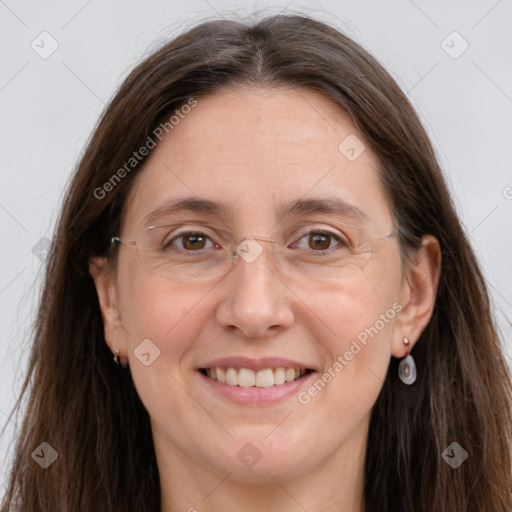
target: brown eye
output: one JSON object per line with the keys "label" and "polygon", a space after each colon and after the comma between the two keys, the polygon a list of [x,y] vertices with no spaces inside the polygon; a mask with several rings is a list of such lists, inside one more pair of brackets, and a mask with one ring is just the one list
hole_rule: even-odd
{"label": "brown eye", "polygon": [[309,248],[317,250],[324,250],[330,248],[331,239],[331,235],[327,234],[317,233],[311,233],[308,240]]}
{"label": "brown eye", "polygon": [[182,250],[194,252],[203,249],[208,248],[207,245],[208,242],[213,245],[209,237],[203,233],[199,232],[183,232],[172,238],[169,243],[166,244],[166,247],[172,246]]}
{"label": "brown eye", "polygon": [[320,253],[329,253],[334,250],[342,249],[348,247],[349,243],[344,239],[337,235],[326,231],[311,231],[302,236],[298,241],[297,246],[302,249],[308,249]]}
{"label": "brown eye", "polygon": [[190,234],[182,237],[183,242],[182,243],[184,248],[188,250],[203,249],[207,238],[201,235]]}

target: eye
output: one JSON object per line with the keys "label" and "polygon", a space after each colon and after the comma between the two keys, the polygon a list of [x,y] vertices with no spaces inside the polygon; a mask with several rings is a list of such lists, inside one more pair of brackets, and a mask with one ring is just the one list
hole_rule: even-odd
{"label": "eye", "polygon": [[349,245],[348,241],[341,237],[333,233],[326,231],[316,230],[305,234],[299,240],[297,244],[299,248],[311,249],[317,252],[327,252],[339,246],[344,247],[348,247]]}
{"label": "eye", "polygon": [[[192,232],[189,231],[185,232],[181,232],[162,244],[164,249],[166,249],[172,246],[182,250],[194,252],[216,246],[208,236],[201,232]],[[207,246],[208,242],[211,245]]]}

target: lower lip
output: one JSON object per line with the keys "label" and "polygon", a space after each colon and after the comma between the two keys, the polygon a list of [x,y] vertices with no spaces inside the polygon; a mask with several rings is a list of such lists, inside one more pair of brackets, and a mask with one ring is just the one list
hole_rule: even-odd
{"label": "lower lip", "polygon": [[213,391],[227,399],[238,404],[245,405],[260,405],[271,404],[283,399],[288,396],[299,392],[300,388],[306,385],[316,372],[312,372],[294,381],[268,387],[250,387],[246,388],[222,383],[209,377],[198,371],[199,375],[203,380]]}

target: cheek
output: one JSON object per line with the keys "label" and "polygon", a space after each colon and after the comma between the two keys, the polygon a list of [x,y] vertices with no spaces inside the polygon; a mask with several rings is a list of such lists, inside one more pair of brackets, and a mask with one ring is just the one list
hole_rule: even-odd
{"label": "cheek", "polygon": [[133,357],[139,344],[145,339],[149,339],[157,346],[167,365],[172,364],[173,368],[178,367],[185,353],[197,337],[202,325],[206,320],[207,313],[205,307],[204,297],[207,291],[203,287],[174,282],[162,279],[147,272],[129,260],[124,268],[120,268],[119,276],[125,277],[119,284],[120,307],[124,330],[129,356]]}
{"label": "cheek", "polygon": [[317,319],[317,325],[315,329],[320,334],[315,338],[327,347],[332,355],[339,355],[350,349],[353,341],[357,341],[362,347],[367,340],[380,338],[385,339],[389,338],[399,306],[397,302],[399,295],[399,273],[394,269],[390,269],[386,275],[369,274],[360,276],[327,286],[323,286],[313,293],[304,289],[300,292],[304,305],[312,311]]}
{"label": "cheek", "polygon": [[326,365],[315,386],[308,390],[301,403],[321,397],[319,401],[327,401],[351,414],[361,418],[370,410],[378,395],[384,381],[391,356],[391,344],[396,317],[402,306],[398,302],[400,269],[395,266],[386,274],[369,273],[356,279],[351,279],[338,286],[324,289],[316,294],[304,295],[307,299],[306,303],[318,318],[316,330],[319,334],[317,340],[322,346],[326,354]]}
{"label": "cheek", "polygon": [[[130,368],[135,386],[140,397],[152,417],[159,418],[163,422],[167,421],[170,410],[174,416],[186,413],[192,403],[185,392],[181,397],[182,387],[187,378],[189,369],[185,363],[187,356],[194,348],[194,343],[208,318],[207,303],[204,299],[207,289],[165,281],[143,271],[133,268],[126,275],[130,276],[120,288],[122,317]],[[141,354],[150,353],[145,357]]]}

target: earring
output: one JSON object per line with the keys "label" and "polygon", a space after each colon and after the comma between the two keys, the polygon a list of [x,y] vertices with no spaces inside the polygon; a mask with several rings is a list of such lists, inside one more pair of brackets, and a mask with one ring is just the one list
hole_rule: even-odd
{"label": "earring", "polygon": [[113,359],[117,366],[121,367],[122,368],[126,368],[127,364],[122,362],[119,356],[119,351],[117,347],[115,350],[115,352],[116,352],[113,358]]}
{"label": "earring", "polygon": [[[413,358],[410,354],[410,348],[407,355],[407,356],[402,359],[399,366],[399,377],[404,384],[409,385],[413,384],[416,380],[417,375],[416,366]],[[402,340],[405,346],[410,346],[410,341],[406,336]]]}

